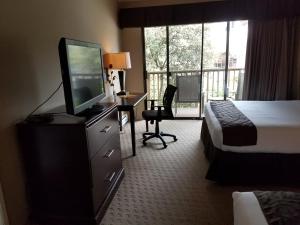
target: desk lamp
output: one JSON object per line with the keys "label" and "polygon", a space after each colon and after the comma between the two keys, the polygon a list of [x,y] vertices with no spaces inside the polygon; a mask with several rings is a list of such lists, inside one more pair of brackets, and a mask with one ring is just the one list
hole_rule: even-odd
{"label": "desk lamp", "polygon": [[128,52],[121,52],[117,53],[110,53],[104,54],[103,58],[104,62],[104,67],[108,69],[117,69],[118,71],[119,78],[121,91],[116,94],[119,95],[126,95],[125,86],[125,75],[126,77],[125,69],[130,69],[131,67],[130,53]]}

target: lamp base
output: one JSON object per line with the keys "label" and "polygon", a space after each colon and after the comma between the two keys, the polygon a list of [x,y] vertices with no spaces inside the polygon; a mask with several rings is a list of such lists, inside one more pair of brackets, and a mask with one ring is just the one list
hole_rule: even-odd
{"label": "lamp base", "polygon": [[126,91],[123,90],[119,92],[118,91],[117,96],[121,96],[126,95]]}

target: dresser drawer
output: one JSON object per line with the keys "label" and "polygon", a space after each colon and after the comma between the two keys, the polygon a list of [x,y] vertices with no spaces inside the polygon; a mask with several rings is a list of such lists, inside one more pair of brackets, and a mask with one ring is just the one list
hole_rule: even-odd
{"label": "dresser drawer", "polygon": [[107,194],[111,185],[114,183],[116,177],[117,177],[118,173],[122,167],[121,158],[120,143],[120,139],[119,134],[113,134],[110,139],[96,155],[92,158],[91,163],[92,174],[93,190],[94,210],[96,212]]}
{"label": "dresser drawer", "polygon": [[94,156],[101,148],[112,135],[117,134],[119,133],[119,129],[118,118],[117,110],[116,110],[111,113],[107,115],[107,116],[96,122],[88,128],[87,129],[87,136],[89,152],[90,158]]}

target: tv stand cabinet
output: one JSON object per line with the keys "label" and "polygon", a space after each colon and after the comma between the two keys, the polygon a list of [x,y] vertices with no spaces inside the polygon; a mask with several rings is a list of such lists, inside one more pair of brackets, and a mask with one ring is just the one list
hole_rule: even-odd
{"label": "tv stand cabinet", "polygon": [[63,115],[55,115],[53,121],[49,123],[33,123],[23,122],[18,125],[18,132],[20,141],[21,149],[27,176],[26,183],[31,211],[31,220],[35,222],[44,223],[57,223],[94,225],[99,224],[108,206],[124,175],[124,171],[121,160],[120,143],[118,116],[116,105],[112,104],[104,109],[102,113],[88,118],[74,116],[65,114]]}

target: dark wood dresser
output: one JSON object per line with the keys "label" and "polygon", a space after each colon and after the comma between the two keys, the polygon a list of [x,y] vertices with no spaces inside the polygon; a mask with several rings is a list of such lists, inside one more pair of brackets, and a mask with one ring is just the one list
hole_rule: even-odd
{"label": "dark wood dresser", "polygon": [[26,172],[26,183],[31,211],[31,220],[41,223],[50,223],[62,222],[65,224],[99,224],[108,206],[124,175],[121,159],[120,142],[117,107],[113,104],[108,107],[101,113],[89,118],[72,116],[66,114],[60,115],[55,115],[53,121],[49,123],[33,123],[23,122],[18,125],[18,132],[23,159]]}

